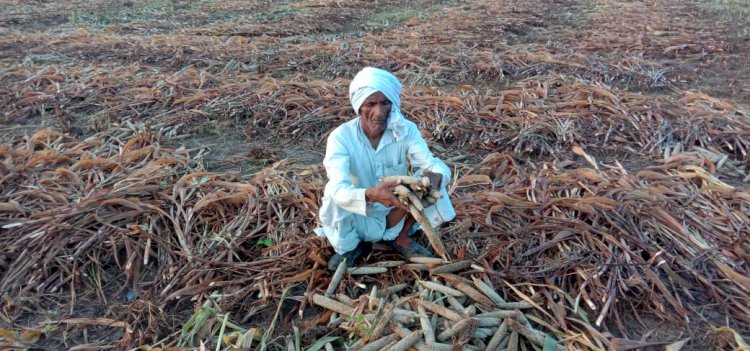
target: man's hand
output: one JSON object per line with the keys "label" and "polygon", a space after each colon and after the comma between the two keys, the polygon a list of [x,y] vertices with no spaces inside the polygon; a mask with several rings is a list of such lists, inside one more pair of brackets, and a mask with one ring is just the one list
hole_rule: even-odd
{"label": "man's hand", "polygon": [[408,212],[408,208],[400,202],[393,192],[393,189],[401,183],[400,181],[394,181],[392,182],[382,183],[374,187],[366,189],[365,196],[366,200],[372,202],[378,202],[387,207],[395,207],[404,210]]}
{"label": "man's hand", "polygon": [[435,189],[440,190],[442,181],[442,174],[428,171],[423,171],[422,174],[423,177],[428,177],[430,180],[430,185],[432,189]]}

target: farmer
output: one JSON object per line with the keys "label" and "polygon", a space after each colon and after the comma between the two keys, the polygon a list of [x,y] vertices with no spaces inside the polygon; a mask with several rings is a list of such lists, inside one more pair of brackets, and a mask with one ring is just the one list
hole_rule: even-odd
{"label": "farmer", "polygon": [[328,178],[319,215],[322,228],[316,228],[316,233],[327,238],[336,253],[328,262],[329,269],[335,269],[344,258],[350,267],[362,253],[361,243],[382,241],[405,257],[430,256],[430,251],[409,238],[419,229],[408,210],[392,192],[399,182],[380,183],[379,179],[385,176],[408,174],[408,164],[412,169],[414,175],[428,177],[433,186],[439,186],[443,196],[436,204],[425,209],[425,216],[433,227],[454,219],[455,213],[445,188],[451,177],[450,169],[444,162],[433,156],[415,123],[405,119],[400,110],[400,95],[402,86],[396,77],[384,70],[368,67],[360,71],[354,78],[349,87],[349,99],[358,117],[339,126],[328,137],[324,164]]}

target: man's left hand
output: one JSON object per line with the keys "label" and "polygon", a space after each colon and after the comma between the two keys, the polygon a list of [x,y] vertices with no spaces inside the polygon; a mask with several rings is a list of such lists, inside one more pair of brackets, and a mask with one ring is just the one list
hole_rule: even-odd
{"label": "man's left hand", "polygon": [[423,171],[421,176],[428,177],[430,180],[430,184],[432,189],[439,189],[441,188],[442,180],[442,174],[428,171]]}

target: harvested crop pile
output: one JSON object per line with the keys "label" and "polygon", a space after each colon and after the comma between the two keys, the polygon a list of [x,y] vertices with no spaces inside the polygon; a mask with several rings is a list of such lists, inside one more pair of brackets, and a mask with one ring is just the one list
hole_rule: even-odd
{"label": "harvested crop pile", "polygon": [[[377,266],[349,268],[349,275],[376,272],[386,267],[404,267],[408,269],[429,271],[432,280],[417,280],[411,289],[405,284],[398,284],[379,291],[374,286],[370,292],[353,298],[345,294],[332,295],[346,269],[345,263],[340,264],[325,295],[313,295],[313,302],[331,311],[330,324],[359,335],[360,339],[349,347],[358,350],[405,350],[411,347],[421,350],[450,350],[458,348],[472,350],[516,349],[526,341],[549,350],[563,349],[547,334],[534,328],[521,309],[530,309],[533,305],[527,302],[506,302],[488,282],[472,276],[470,280],[452,273],[471,267],[471,261],[446,262],[440,259],[428,258],[412,258],[413,265],[395,261],[380,262]],[[480,273],[485,270],[479,267]]]}
{"label": "harvested crop pile", "polygon": [[[159,146],[158,137],[141,128],[125,129],[119,136],[101,136],[80,141],[46,129],[14,144],[2,146],[2,182],[0,186],[0,216],[2,253],[0,286],[6,300],[5,320],[13,320],[22,315],[28,306],[43,306],[51,301],[37,297],[39,292],[51,293],[54,301],[69,301],[72,314],[77,304],[92,305],[130,302],[124,314],[120,310],[115,316],[126,321],[126,331],[121,340],[124,344],[143,343],[161,334],[172,308],[185,308],[178,301],[207,297],[214,289],[221,289],[225,295],[221,302],[245,308],[248,315],[279,295],[281,287],[300,280],[300,272],[306,269],[306,259],[316,243],[307,233],[319,201],[320,171],[315,169],[286,171],[269,168],[245,183],[205,171],[200,168],[201,150],[170,150]],[[288,261],[278,261],[282,254]]]}
{"label": "harvested crop pile", "polygon": [[[749,192],[732,187],[718,180],[701,166],[704,161],[696,155],[676,154],[663,163],[632,173],[616,165],[605,172],[589,168],[567,168],[562,164],[543,164],[535,171],[521,172],[506,155],[489,155],[473,173],[457,180],[456,206],[463,209],[452,243],[461,243],[460,238],[467,238],[466,249],[474,252],[501,277],[512,282],[535,282],[544,286],[532,287],[552,311],[557,311],[557,327],[570,326],[567,315],[586,304],[594,313],[589,317],[600,327],[604,321],[613,322],[625,336],[628,330],[620,318],[623,313],[638,315],[643,312],[684,321],[701,317],[704,301],[721,296],[728,304],[722,310],[746,328],[747,292],[743,277],[747,277],[748,229],[744,224],[747,219]],[[494,187],[461,191],[460,184],[470,185],[479,180]],[[567,297],[558,301],[550,300],[555,293]],[[460,233],[467,228],[477,228],[475,233]],[[450,233],[445,240],[451,246]]]}

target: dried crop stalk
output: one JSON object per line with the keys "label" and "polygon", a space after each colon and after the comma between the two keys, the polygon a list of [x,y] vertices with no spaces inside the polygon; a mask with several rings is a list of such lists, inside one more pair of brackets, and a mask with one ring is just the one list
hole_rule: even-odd
{"label": "dried crop stalk", "polygon": [[[425,177],[418,179],[414,177],[406,176],[390,176],[381,178],[381,182],[387,182],[398,181],[402,184],[394,187],[394,194],[398,195],[401,202],[408,207],[409,211],[414,219],[420,224],[431,245],[437,254],[447,261],[448,257],[445,248],[439,235],[431,225],[424,215],[424,206],[421,202],[425,195],[423,190],[430,188],[429,178]],[[441,198],[440,192],[436,189],[432,189],[428,195],[435,199]]]}
{"label": "dried crop stalk", "polygon": [[342,303],[319,294],[315,294],[313,297],[313,303],[320,306],[344,315],[351,317],[354,313],[354,309]]}
{"label": "dried crop stalk", "polygon": [[347,265],[346,260],[342,260],[338,266],[335,272],[332,277],[328,287],[324,296],[329,297],[335,293],[338,286],[343,277],[346,272]]}

